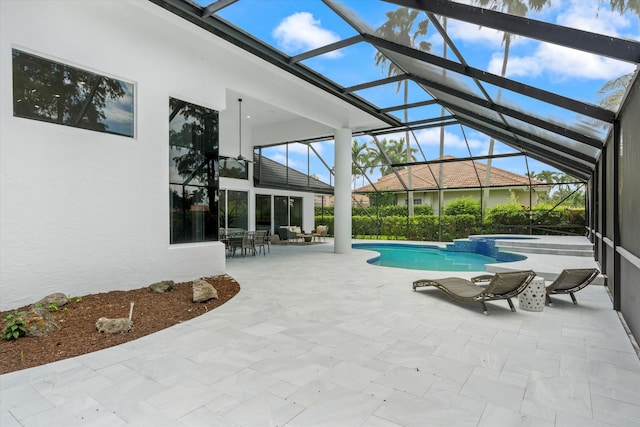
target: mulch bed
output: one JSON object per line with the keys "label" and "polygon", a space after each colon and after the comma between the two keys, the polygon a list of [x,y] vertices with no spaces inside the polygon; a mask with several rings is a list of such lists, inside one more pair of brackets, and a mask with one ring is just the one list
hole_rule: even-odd
{"label": "mulch bed", "polygon": [[[80,296],[72,296],[67,304],[51,314],[60,327],[60,331],[41,337],[21,337],[16,340],[8,340],[0,339],[0,374],[3,374],[81,355],[127,342],[191,319],[212,310],[228,301],[239,292],[240,286],[234,279],[226,275],[204,278],[216,288],[219,298],[202,303],[192,303],[192,282],[176,284],[173,291],[161,294],[149,292],[147,287],[128,291],[116,291]],[[116,318],[129,316],[130,302],[134,302],[133,327],[130,332],[119,334],[108,334],[97,332],[95,324],[100,317]],[[6,325],[5,316],[16,311],[26,311],[30,307],[26,306],[0,313],[3,332]]]}

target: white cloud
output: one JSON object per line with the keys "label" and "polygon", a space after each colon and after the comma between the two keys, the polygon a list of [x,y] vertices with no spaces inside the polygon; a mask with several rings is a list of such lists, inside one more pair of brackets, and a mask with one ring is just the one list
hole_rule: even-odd
{"label": "white cloud", "polygon": [[[526,77],[533,78],[545,75],[553,81],[563,81],[576,78],[583,79],[610,80],[623,74],[633,72],[634,66],[630,64],[572,49],[547,43],[540,43],[536,49],[529,55],[510,54],[506,77]],[[620,37],[620,31],[630,26],[627,18],[609,10],[600,9],[596,3],[580,1],[573,1],[569,7],[557,14],[556,23],[569,27],[597,33]],[[503,60],[503,52],[496,52],[492,57],[488,66],[488,71],[495,74],[500,74]]]}
{"label": "white cloud", "polygon": [[[432,128],[415,132],[416,138],[424,149],[437,146],[438,150],[425,150],[425,154],[428,158],[435,158],[439,156],[440,136],[440,129]],[[458,134],[449,132],[445,130],[444,149],[445,155],[468,156],[467,145],[464,138]],[[482,155],[487,153],[488,147],[488,139],[481,140],[475,137],[467,138],[470,148],[473,155]],[[478,134],[479,138],[483,137]]]}
{"label": "white cloud", "polygon": [[586,31],[609,35],[616,37],[620,37],[623,29],[631,27],[627,16],[622,16],[617,12],[613,12],[603,8],[598,4],[582,0],[578,2],[574,0],[566,11],[558,14],[556,21],[557,24]]}
{"label": "white cloud", "polygon": [[485,27],[480,27],[476,24],[472,24],[461,21],[449,20],[447,30],[454,40],[481,45],[487,48],[497,48],[502,46],[504,33],[494,29]]}
{"label": "white cloud", "polygon": [[[326,29],[322,28],[320,20],[314,18],[312,14],[308,12],[298,12],[283,19],[280,23],[274,30],[272,34],[281,49],[288,53],[297,53],[317,48],[337,41],[340,39],[338,35]],[[336,57],[341,55],[335,51],[325,55],[328,57]]]}
{"label": "white cloud", "polygon": [[[609,80],[624,74],[632,72],[636,68],[631,64],[624,63],[615,60],[547,43],[541,43],[531,56],[510,56],[507,69],[507,77],[523,77],[534,78],[546,73],[551,81],[563,81],[574,78],[602,80]],[[488,71],[495,74],[500,74],[502,65],[502,54],[494,54],[488,65]]]}

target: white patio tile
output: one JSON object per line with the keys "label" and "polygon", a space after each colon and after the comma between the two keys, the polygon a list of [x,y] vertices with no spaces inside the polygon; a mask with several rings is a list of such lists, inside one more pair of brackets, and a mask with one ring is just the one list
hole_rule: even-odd
{"label": "white patio tile", "polygon": [[482,412],[475,410],[444,403],[440,403],[432,400],[415,396],[400,392],[396,392],[380,405],[374,414],[379,417],[404,426],[447,426],[468,427],[477,426]]}
{"label": "white patio tile", "polygon": [[538,372],[532,372],[529,378],[525,394],[525,399],[553,408],[583,416],[592,417],[591,396],[588,383],[585,377],[581,382],[579,381],[567,378],[548,376],[544,376]]}
{"label": "white patio tile", "polygon": [[436,381],[436,376],[432,374],[420,372],[418,368],[413,369],[402,367],[397,367],[378,377],[375,381],[376,383],[393,388],[397,390],[402,391],[420,396],[424,395],[430,387]]}
{"label": "white patio tile", "polygon": [[326,373],[325,378],[326,378],[337,385],[350,389],[358,391],[362,391],[381,375],[381,373],[377,371],[345,362],[341,362]]}
{"label": "white patio tile", "polygon": [[606,363],[596,362],[590,362],[588,369],[589,373],[590,385],[592,394],[637,405],[640,405],[640,373]]}
{"label": "white patio tile", "polygon": [[[305,247],[274,247],[268,256],[228,260],[228,271],[242,286],[241,292],[228,303],[189,322],[102,352],[0,376],[0,424],[51,425],[50,419],[71,426],[77,416],[88,416],[96,425],[175,426],[219,425],[237,427],[274,424],[290,427],[321,425],[336,427],[366,426],[383,427],[438,425],[457,426],[501,425],[616,426],[637,425],[640,363],[603,287],[590,286],[580,292],[578,306],[563,300],[541,312],[509,311],[505,302],[491,303],[489,316],[482,316],[479,307],[454,303],[440,292],[412,292],[410,282],[424,276],[425,272],[375,267],[365,262],[366,257],[356,253],[335,255],[331,244]],[[322,265],[322,275],[307,275],[309,265]],[[296,281],[281,280],[284,269]],[[262,272],[257,282],[255,271]]]}
{"label": "white patio tile", "polygon": [[268,393],[262,393],[243,402],[225,414],[224,417],[229,419],[243,427],[255,427],[282,426],[288,422],[303,410],[304,408],[289,401],[279,398]]}
{"label": "white patio tile", "polygon": [[478,425],[478,427],[484,427],[507,426],[514,427],[518,426],[529,427],[554,427],[555,423],[554,422],[535,417],[531,415],[527,415],[514,411],[489,403],[485,409]]}
{"label": "white patio tile", "polygon": [[524,388],[505,383],[487,378],[483,375],[479,375],[474,371],[464,385],[460,393],[462,395],[489,402],[501,407],[513,410],[518,411],[524,396]]}
{"label": "white patio tile", "polygon": [[593,411],[593,418],[599,420],[611,423],[620,426],[640,426],[640,401],[634,404],[595,395],[592,397]]}
{"label": "white patio tile", "polygon": [[364,421],[368,419],[380,405],[382,401],[380,399],[357,392],[339,387],[337,387],[326,392],[316,401],[310,406],[288,422],[287,426],[294,427],[325,426],[334,426],[338,427],[345,426],[357,426],[362,425]]}

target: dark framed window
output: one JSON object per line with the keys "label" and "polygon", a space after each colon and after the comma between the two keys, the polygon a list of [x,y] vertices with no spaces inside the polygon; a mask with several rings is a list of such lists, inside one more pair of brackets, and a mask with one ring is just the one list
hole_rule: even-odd
{"label": "dark framed window", "polygon": [[181,243],[218,240],[218,199],[219,179],[218,170],[219,134],[218,111],[170,98],[169,131],[170,156],[169,161],[170,213],[170,243]]}
{"label": "dark framed window", "polygon": [[219,226],[221,229],[248,230],[248,192],[244,191],[224,190],[220,190],[219,219]]}
{"label": "dark framed window", "polygon": [[134,87],[132,83],[108,77],[58,62],[13,49],[12,53],[13,77],[13,108],[14,116],[70,126],[130,137],[134,137]]}
{"label": "dark framed window", "polygon": [[271,195],[256,194],[255,199],[255,212],[256,230],[271,230]]}
{"label": "dark framed window", "polygon": [[289,197],[290,215],[290,224],[299,226],[303,229],[302,216],[302,197]]}
{"label": "dark framed window", "polygon": [[289,226],[289,200],[288,196],[274,196],[274,225],[276,229],[281,226]]}
{"label": "dark framed window", "polygon": [[248,171],[247,162],[243,161],[239,161],[233,158],[224,157],[220,157],[220,176],[222,177],[240,179],[248,180]]}
{"label": "dark framed window", "polygon": [[302,221],[302,197],[274,196],[274,225],[276,228],[280,226],[303,226]]}

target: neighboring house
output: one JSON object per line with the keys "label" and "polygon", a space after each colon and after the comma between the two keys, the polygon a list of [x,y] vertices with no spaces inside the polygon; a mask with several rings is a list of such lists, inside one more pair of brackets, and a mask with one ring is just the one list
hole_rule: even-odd
{"label": "neighboring house", "polygon": [[[484,183],[487,166],[483,163],[469,160],[454,161],[455,156],[445,156],[442,164],[443,172],[443,208],[453,200],[463,197],[469,197],[479,200],[483,197],[480,187]],[[511,197],[515,197],[520,204],[526,206],[536,206],[543,195],[548,193],[549,187],[542,182],[523,175],[519,175],[493,166],[491,170],[489,199],[485,206],[489,207],[509,202]],[[439,198],[437,181],[439,174],[440,164],[425,164],[412,166],[413,197],[415,205],[429,205],[437,212]],[[396,174],[392,173],[381,177],[375,184],[360,187],[354,190],[355,194],[369,193],[375,191],[396,193],[396,204],[407,204],[407,192]],[[397,172],[405,186],[408,181],[408,169],[403,169]]]}

